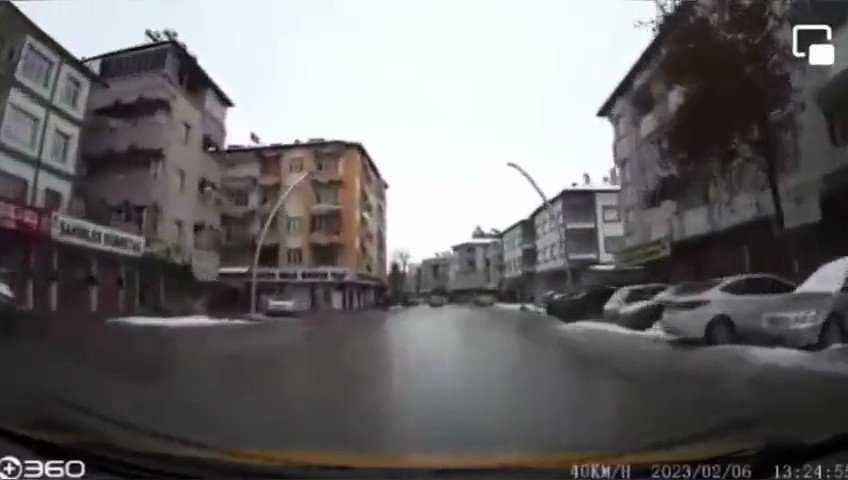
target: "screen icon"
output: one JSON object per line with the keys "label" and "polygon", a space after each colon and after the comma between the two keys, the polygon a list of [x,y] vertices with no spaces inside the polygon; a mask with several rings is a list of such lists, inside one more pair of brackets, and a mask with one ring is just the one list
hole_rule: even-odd
{"label": "screen icon", "polygon": [[821,31],[825,32],[827,41],[832,42],[832,30],[830,26],[818,24],[819,25],[797,25],[793,27],[792,34],[792,53],[797,58],[807,58],[810,65],[819,66],[829,66],[834,64],[835,58],[835,46],[831,43],[822,43],[809,45],[809,52],[801,52],[798,48],[798,33],[802,31]]}

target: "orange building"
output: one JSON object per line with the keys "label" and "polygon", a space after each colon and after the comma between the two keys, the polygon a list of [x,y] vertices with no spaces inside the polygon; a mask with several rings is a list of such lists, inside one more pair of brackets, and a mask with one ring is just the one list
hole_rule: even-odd
{"label": "orange building", "polygon": [[[226,238],[237,238],[249,232],[254,241],[231,246],[222,257],[221,279],[246,274],[258,233],[280,196],[307,171],[310,176],[294,189],[274,219],[260,251],[260,297],[272,296],[295,299],[304,307],[348,309],[372,306],[386,285],[386,184],[368,153],[360,143],[334,140],[312,139],[306,142],[251,147],[231,146],[226,152],[229,169],[240,172],[237,179],[233,173],[233,184],[241,187],[238,221],[228,222],[225,208],[223,226]],[[244,187],[255,188],[248,194],[256,199],[254,208],[245,208]],[[255,172],[255,182],[245,182],[243,176],[250,171]],[[221,185],[226,195],[228,182],[226,173]],[[245,222],[245,209],[253,216]],[[239,231],[227,232],[228,225]],[[245,168],[252,164],[259,168]]]}

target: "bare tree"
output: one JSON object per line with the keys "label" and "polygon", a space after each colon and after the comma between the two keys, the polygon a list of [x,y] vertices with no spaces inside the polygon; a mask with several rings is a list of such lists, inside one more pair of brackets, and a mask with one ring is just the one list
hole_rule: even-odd
{"label": "bare tree", "polygon": [[408,270],[409,263],[411,258],[409,251],[405,249],[397,249],[392,252],[391,259],[392,263],[397,263],[400,272],[405,274]]}

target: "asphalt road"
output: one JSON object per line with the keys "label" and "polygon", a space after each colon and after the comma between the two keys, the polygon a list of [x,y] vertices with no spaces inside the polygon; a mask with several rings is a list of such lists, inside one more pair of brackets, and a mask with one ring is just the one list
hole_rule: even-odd
{"label": "asphalt road", "polygon": [[367,457],[371,463],[420,464],[444,461],[473,462],[487,458],[533,458],[570,453],[668,450],[682,445],[733,444],[766,439],[819,439],[848,429],[848,350],[845,346],[820,353],[750,347],[693,347],[676,345],[654,335],[629,332],[594,323],[565,324],[540,314],[458,306],[435,308],[424,306],[395,311],[329,315],[307,319],[284,319],[261,323],[184,328],[97,324],[63,319],[1,326],[0,331],[0,366],[3,370],[3,394],[0,398],[0,424],[55,432],[90,432],[135,448],[173,451],[176,441],[189,453],[211,448],[222,451],[332,462]]}

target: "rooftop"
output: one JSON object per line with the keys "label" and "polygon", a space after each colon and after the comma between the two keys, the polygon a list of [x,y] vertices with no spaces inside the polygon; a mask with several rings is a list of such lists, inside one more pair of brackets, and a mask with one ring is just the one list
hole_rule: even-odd
{"label": "rooftop", "polygon": [[214,81],[211,77],[202,67],[199,63],[196,57],[189,53],[187,49],[179,42],[175,40],[162,40],[164,41],[150,42],[109,52],[101,54],[85,59],[85,63],[109,57],[113,57],[145,50],[157,48],[167,45],[172,46],[176,51],[180,53],[182,60],[190,63],[210,86],[225,104],[229,107],[233,107],[234,103]]}
{"label": "rooftop", "polygon": [[332,145],[342,145],[349,148],[354,148],[358,150],[360,154],[364,156],[379,179],[383,181],[385,188],[388,189],[389,185],[382,176],[370,155],[361,143],[342,140],[311,139],[303,142],[285,144],[281,143],[275,143],[271,144],[250,146],[236,145],[231,145],[227,147],[226,152],[241,152],[254,151],[258,152],[267,151],[274,151],[288,149],[307,147],[316,147]]}
{"label": "rooftop", "polygon": [[91,80],[101,82],[100,77],[90,70],[77,56],[73,54],[46,32],[36,24],[26,15],[11,2],[6,2],[0,1],[0,11],[4,8],[10,9],[12,12],[25,22],[33,29],[43,34],[49,46],[56,51],[63,57],[71,62],[82,74],[87,76]]}
{"label": "rooftop", "polygon": [[[565,188],[556,195],[550,198],[549,201],[552,202],[564,197],[570,193],[579,192],[594,192],[598,193],[611,192],[619,192],[621,189],[620,185],[612,185],[607,184],[603,185],[584,185],[570,186]],[[545,208],[545,204],[543,203],[536,208],[530,215],[530,218],[534,216]]]}
{"label": "rooftop", "polygon": [[498,239],[493,238],[491,239],[474,239],[459,243],[453,245],[451,248],[454,249],[460,248],[466,246],[484,246],[493,244],[498,242]]}

